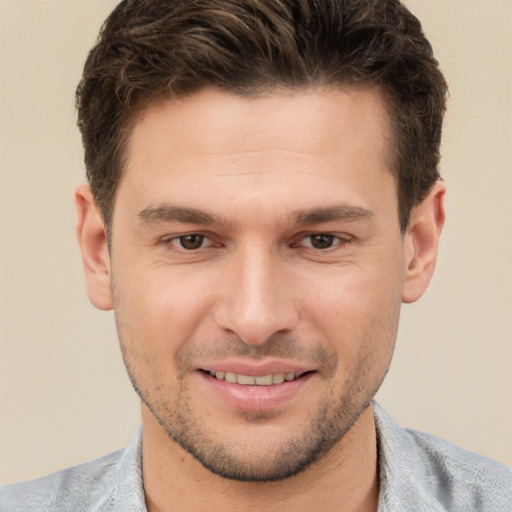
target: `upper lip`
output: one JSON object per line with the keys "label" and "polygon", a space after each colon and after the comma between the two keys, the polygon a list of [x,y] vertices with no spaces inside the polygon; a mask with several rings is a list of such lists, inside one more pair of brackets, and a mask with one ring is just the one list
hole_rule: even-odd
{"label": "upper lip", "polygon": [[289,373],[302,374],[306,372],[313,371],[317,369],[315,365],[305,365],[298,363],[279,360],[269,360],[261,362],[236,360],[205,363],[197,368],[209,372],[227,372],[257,377],[273,374]]}

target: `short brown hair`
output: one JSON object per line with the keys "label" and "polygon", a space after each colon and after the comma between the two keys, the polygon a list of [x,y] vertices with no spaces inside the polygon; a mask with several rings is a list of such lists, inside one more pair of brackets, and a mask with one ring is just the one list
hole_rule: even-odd
{"label": "short brown hair", "polygon": [[403,232],[407,226],[411,209],[422,200],[438,177],[439,151],[447,87],[419,21],[397,0],[123,0],[103,24],[97,43],[89,54],[76,95],[79,128],[82,134],[87,175],[96,201],[108,228],[112,216],[116,187],[122,175],[127,141],[138,108],[159,96],[184,97],[208,85],[242,95],[266,93],[277,87],[296,89],[313,86],[378,86],[384,91],[394,127],[393,137],[398,193],[400,226]]}

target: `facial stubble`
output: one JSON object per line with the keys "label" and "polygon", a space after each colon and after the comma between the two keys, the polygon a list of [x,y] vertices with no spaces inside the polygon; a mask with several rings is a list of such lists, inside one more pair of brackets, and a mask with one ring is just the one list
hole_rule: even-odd
{"label": "facial stubble", "polygon": [[[133,387],[172,442],[177,444],[213,473],[227,479],[245,482],[265,482],[281,480],[298,474],[319,460],[341,440],[371,403],[389,367],[390,357],[380,374],[371,374],[379,360],[373,360],[372,353],[361,359],[344,380],[341,390],[333,385],[338,371],[337,356],[318,344],[314,347],[306,349],[294,338],[278,335],[271,337],[265,345],[259,346],[248,345],[238,338],[232,338],[214,348],[204,349],[209,345],[196,342],[186,343],[176,359],[177,369],[175,380],[178,388],[177,392],[165,387],[170,376],[159,375],[158,369],[152,368],[150,355],[141,351],[145,345],[128,339],[126,326],[116,312],[116,320],[124,361]],[[264,448],[253,440],[247,440],[246,444],[221,438],[207,429],[200,411],[194,412],[187,376],[190,367],[188,361],[213,354],[221,360],[223,356],[232,355],[250,357],[256,359],[267,356],[286,357],[292,355],[318,361],[319,375],[324,381],[324,388],[330,392],[304,420],[276,444]],[[263,428],[272,422],[273,413],[256,412],[252,413],[240,413],[240,419],[253,429],[256,424]],[[247,449],[255,446],[262,448],[256,453]]]}

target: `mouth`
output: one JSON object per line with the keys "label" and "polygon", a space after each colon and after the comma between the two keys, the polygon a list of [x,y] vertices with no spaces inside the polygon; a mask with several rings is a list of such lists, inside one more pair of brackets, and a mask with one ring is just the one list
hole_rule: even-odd
{"label": "mouth", "polygon": [[258,376],[253,376],[235,373],[231,372],[215,371],[201,370],[215,379],[225,381],[229,383],[242,385],[243,386],[270,386],[294,381],[307,374],[312,373],[307,371],[302,373],[295,372],[283,373],[277,373]]}
{"label": "mouth", "polygon": [[[258,412],[276,410],[289,405],[306,390],[310,388],[311,382],[316,381],[313,377],[318,373],[317,369],[300,368],[296,365],[267,364],[257,367],[244,364],[230,363],[230,368],[223,368],[216,364],[209,367],[198,368],[199,374],[204,376],[203,381],[206,385],[205,392],[212,392],[208,400],[227,405],[232,410],[249,412],[254,411]],[[220,402],[215,401],[220,398]]]}

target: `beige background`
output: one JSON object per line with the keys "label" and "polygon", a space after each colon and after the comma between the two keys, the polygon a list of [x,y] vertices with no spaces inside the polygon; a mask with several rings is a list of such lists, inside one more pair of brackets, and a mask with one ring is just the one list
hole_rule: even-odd
{"label": "beige background", "polygon": [[[38,476],[106,453],[125,445],[139,418],[137,399],[124,373],[111,314],[94,310],[87,301],[78,250],[74,239],[72,193],[84,175],[79,135],[74,125],[73,93],[87,52],[99,26],[116,2],[112,0],[0,0],[0,291],[0,483]],[[442,241],[437,273],[429,291],[421,302],[404,308],[395,360],[378,400],[404,425],[435,433],[460,445],[512,465],[512,340],[512,166],[512,0],[411,0],[407,3],[423,21],[452,89],[444,141],[442,171],[448,185],[448,220]]]}

